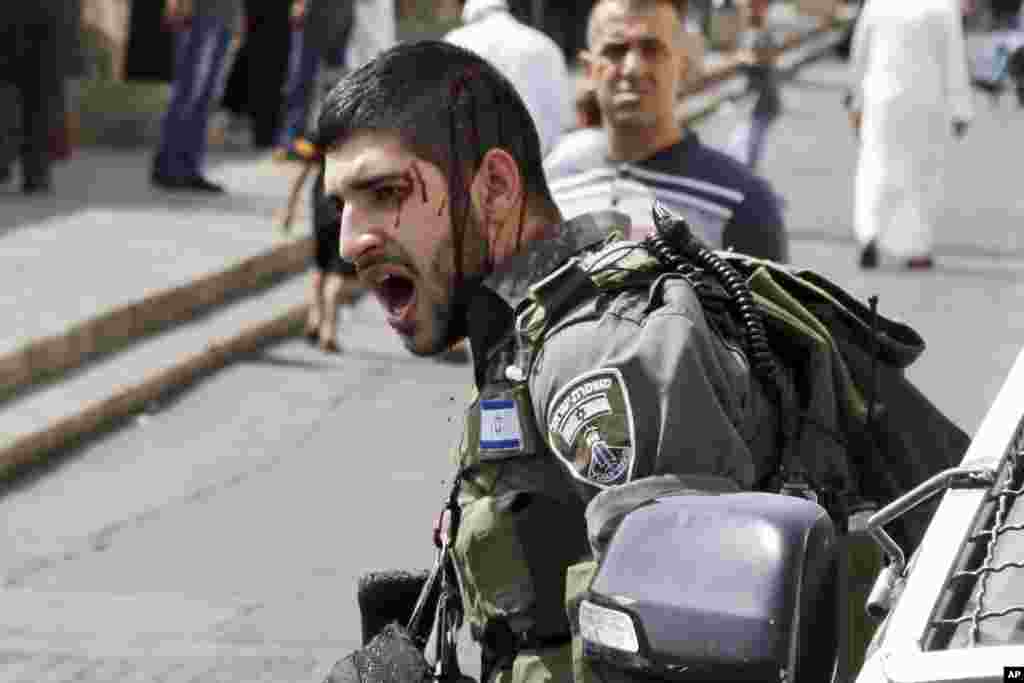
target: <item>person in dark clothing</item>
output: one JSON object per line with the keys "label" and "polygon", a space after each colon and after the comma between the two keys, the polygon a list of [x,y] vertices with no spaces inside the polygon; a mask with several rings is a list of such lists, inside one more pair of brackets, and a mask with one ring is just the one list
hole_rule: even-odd
{"label": "person in dark clothing", "polygon": [[293,0],[291,14],[292,24],[287,77],[284,90],[284,110],[283,121],[278,133],[276,158],[296,160],[300,159],[303,152],[294,147],[302,144],[314,98],[314,92],[322,61],[327,57],[328,51],[339,51],[343,54],[354,19],[354,0]]}
{"label": "person in dark clothing", "polygon": [[[258,148],[268,148],[274,146],[283,118],[282,114],[283,102],[282,91],[287,73],[290,33],[289,15],[291,7],[291,0],[246,0],[245,10],[248,21],[246,36],[238,60],[238,66],[244,75],[243,83],[228,81],[229,101],[234,100],[233,106],[237,106],[239,99],[244,102],[243,109],[250,119],[253,145]],[[232,85],[242,90],[231,91]]]}
{"label": "person in dark clothing", "polygon": [[151,172],[151,183],[154,187],[171,191],[193,191],[222,194],[223,188],[207,179],[202,173],[207,141],[207,127],[211,102],[215,98],[223,66],[230,45],[232,29],[236,24],[241,8],[238,0],[223,0],[193,4],[187,0],[166,0],[165,17],[168,25],[173,26],[176,34],[175,64],[171,98],[161,124],[161,137]]}
{"label": "person in dark clothing", "polygon": [[729,148],[736,158],[753,170],[758,168],[768,130],[781,113],[781,97],[778,72],[774,63],[781,51],[782,42],[765,23],[769,0],[753,0],[749,4],[749,27],[740,34],[740,68],[747,76],[747,91],[754,95],[755,101],[750,120],[738,127]]}
{"label": "person in dark clothing", "polygon": [[997,28],[1005,28],[1012,29],[1018,27],[1022,3],[1021,0],[991,0],[991,9],[993,25]]}
{"label": "person in dark clothing", "polygon": [[[20,158],[22,177],[22,191],[26,194],[48,193],[52,190],[50,138],[51,129],[59,111],[62,94],[62,72],[61,45],[62,29],[65,25],[64,9],[58,0],[49,0],[44,2],[14,3],[0,17],[0,80],[14,86],[6,89],[9,96],[16,94],[20,102],[20,125],[15,124],[11,116],[4,114],[10,120],[0,140],[0,183],[12,176],[11,166],[15,158]],[[20,140],[12,131],[19,128],[21,132]]]}
{"label": "person in dark clothing", "polygon": [[165,24],[163,2],[133,2],[130,9],[129,30],[125,61],[125,79],[130,80],[168,82],[173,81],[174,57],[174,37]]}
{"label": "person in dark clothing", "polygon": [[250,51],[245,37],[233,61],[227,78],[225,87],[220,104],[220,108],[228,112],[234,117],[244,118],[248,117],[248,87],[249,57]]}
{"label": "person in dark clothing", "polygon": [[291,25],[288,19],[293,0],[245,0],[246,27],[244,39],[228,75],[220,107],[234,119],[231,128],[248,126],[252,143],[256,148],[267,148],[274,145],[283,123],[283,90],[288,70]]}

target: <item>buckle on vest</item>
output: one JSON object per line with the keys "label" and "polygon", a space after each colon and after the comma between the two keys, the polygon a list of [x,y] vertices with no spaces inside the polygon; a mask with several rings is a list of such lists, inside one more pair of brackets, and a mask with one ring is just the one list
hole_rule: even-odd
{"label": "buckle on vest", "polygon": [[803,498],[815,503],[819,503],[819,497],[816,491],[806,481],[800,480],[786,480],[781,487],[779,493],[785,495]]}

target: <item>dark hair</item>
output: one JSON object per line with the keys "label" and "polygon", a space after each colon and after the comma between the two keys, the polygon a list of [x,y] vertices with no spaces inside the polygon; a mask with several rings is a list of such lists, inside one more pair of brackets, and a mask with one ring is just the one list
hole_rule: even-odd
{"label": "dark hair", "polygon": [[400,44],[388,50],[344,77],[325,97],[316,131],[316,144],[326,150],[361,131],[384,131],[396,133],[403,145],[418,157],[436,164],[448,176],[454,200],[460,189],[455,181],[473,177],[487,150],[497,147],[505,150],[516,160],[529,202],[553,203],[544,175],[538,133],[531,117],[513,85],[484,59],[465,49],[442,41],[425,40]]}

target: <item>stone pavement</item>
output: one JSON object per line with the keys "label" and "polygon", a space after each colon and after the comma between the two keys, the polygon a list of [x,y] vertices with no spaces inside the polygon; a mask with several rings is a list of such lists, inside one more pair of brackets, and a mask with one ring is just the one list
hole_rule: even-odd
{"label": "stone pavement", "polygon": [[[132,302],[154,292],[180,285],[281,244],[282,239],[272,226],[272,212],[283,206],[292,174],[254,154],[216,155],[210,159],[210,177],[225,184],[229,193],[217,197],[165,193],[149,187],[149,155],[146,151],[81,148],[69,163],[57,165],[54,178],[55,192],[52,197],[23,197],[14,183],[0,190],[0,314],[7,323],[0,331],[0,355],[6,354],[40,337],[62,333],[72,325],[99,312]],[[295,222],[298,236],[307,230],[305,220]]]}
{"label": "stone pavement", "polygon": [[[0,398],[0,470],[38,458],[145,402],[128,398],[154,396],[160,392],[126,393],[157,371],[177,368],[176,381],[193,378],[189,364],[204,353],[210,358],[210,342],[233,337],[248,324],[280,314],[303,300],[299,279],[270,289],[264,301],[238,300],[241,296],[307,268],[310,241],[304,215],[297,221],[294,235],[285,240],[276,230],[271,216],[283,204],[296,165],[279,166],[253,154],[218,155],[210,159],[210,175],[227,186],[229,193],[221,198],[156,192],[148,185],[149,155],[144,150],[117,151],[85,147],[70,163],[56,167],[54,197],[24,197],[12,189],[0,194],[0,281],[7,296],[0,297],[0,313],[10,322],[0,333]],[[234,300],[235,304],[211,315],[211,307]],[[53,381],[24,385],[42,377]]]}

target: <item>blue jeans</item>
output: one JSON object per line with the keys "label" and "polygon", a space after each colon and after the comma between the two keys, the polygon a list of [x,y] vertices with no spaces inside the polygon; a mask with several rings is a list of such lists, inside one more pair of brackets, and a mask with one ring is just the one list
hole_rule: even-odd
{"label": "blue jeans", "polygon": [[305,133],[313,89],[319,68],[321,50],[310,41],[301,29],[293,29],[291,35],[288,70],[284,93],[285,114],[283,124],[279,132],[277,144],[287,146],[296,138]]}
{"label": "blue jeans", "polygon": [[759,116],[753,116],[751,122],[751,131],[748,139],[747,162],[748,167],[752,170],[756,170],[759,165],[763,151],[764,143],[768,130],[774,121],[774,118],[763,117]]}
{"label": "blue jeans", "polygon": [[205,154],[210,105],[222,83],[220,76],[231,39],[230,30],[221,20],[196,14],[192,19],[190,27],[176,34],[174,75],[169,106],[162,121],[160,146],[154,163],[154,172],[169,178],[187,178],[199,175]]}

